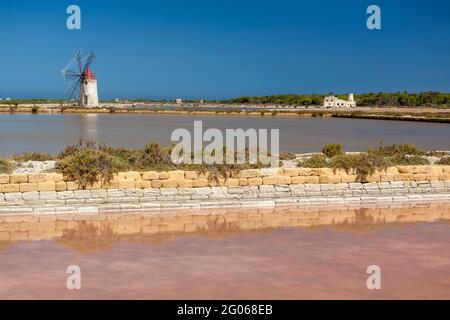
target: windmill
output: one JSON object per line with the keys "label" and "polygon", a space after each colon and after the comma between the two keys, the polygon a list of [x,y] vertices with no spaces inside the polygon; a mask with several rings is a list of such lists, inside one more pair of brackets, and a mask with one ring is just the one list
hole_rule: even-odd
{"label": "windmill", "polygon": [[98,100],[97,81],[90,69],[90,67],[96,57],[91,51],[87,57],[83,57],[81,48],[72,59],[61,71],[61,73],[66,83],[66,95],[68,100],[72,100],[79,93],[79,105],[86,107],[96,107],[99,105]]}

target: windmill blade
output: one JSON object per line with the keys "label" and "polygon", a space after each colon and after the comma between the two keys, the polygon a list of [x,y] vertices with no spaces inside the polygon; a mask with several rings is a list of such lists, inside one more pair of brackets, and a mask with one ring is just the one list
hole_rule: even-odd
{"label": "windmill blade", "polygon": [[95,58],[95,56],[93,52],[91,51],[89,55],[86,59],[85,63],[82,69],[82,73],[84,73],[89,66],[90,68],[90,66],[94,60]]}
{"label": "windmill blade", "polygon": [[76,57],[78,66],[79,74],[81,75],[83,71],[82,68],[82,50],[80,47],[80,50],[78,52]]}
{"label": "windmill blade", "polygon": [[79,77],[75,83],[70,87],[67,93],[68,98],[70,101],[79,87],[81,81],[81,77]]}

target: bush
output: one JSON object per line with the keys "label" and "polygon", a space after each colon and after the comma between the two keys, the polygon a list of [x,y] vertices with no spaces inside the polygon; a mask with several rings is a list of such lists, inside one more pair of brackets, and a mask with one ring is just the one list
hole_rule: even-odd
{"label": "bush", "polygon": [[450,156],[448,156],[441,158],[437,163],[437,164],[442,165],[450,165]]}
{"label": "bush", "polygon": [[140,169],[151,169],[157,167],[171,166],[172,164],[170,155],[171,147],[162,148],[159,144],[155,142],[150,142],[152,143],[147,144],[145,148],[140,152],[139,152],[135,161],[134,166]]}
{"label": "bush", "polygon": [[380,145],[379,147],[375,148],[369,148],[368,152],[371,153],[376,153],[383,156],[396,156],[401,155],[399,156],[410,155],[423,155],[425,154],[423,150],[412,144],[396,145],[394,144],[390,146],[386,146]]}
{"label": "bush", "polygon": [[11,174],[14,168],[14,165],[9,161],[5,159],[0,158],[0,174]]}
{"label": "bush", "polygon": [[342,169],[349,173],[352,171],[357,175],[359,180],[365,180],[367,176],[371,175],[377,170],[383,169],[387,168],[390,164],[389,160],[385,158],[380,157],[366,153],[362,153],[358,154],[344,154],[336,156],[331,159],[331,167],[335,169]]}
{"label": "bush", "polygon": [[37,152],[27,152],[20,155],[17,155],[13,157],[16,161],[20,162],[33,161],[46,161],[55,160],[55,156],[47,153]]}
{"label": "bush", "polygon": [[129,169],[129,165],[120,159],[112,156],[103,151],[90,148],[79,148],[70,155],[63,158],[57,162],[57,167],[66,178],[73,181],[76,181],[81,188],[84,189],[89,186],[92,186],[95,182],[100,181],[107,183],[112,179],[114,174],[120,171]]}
{"label": "bush", "polygon": [[343,146],[340,144],[328,144],[323,147],[322,152],[324,154],[329,158],[331,158],[335,156],[343,154]]}
{"label": "bush", "polygon": [[320,168],[329,167],[329,163],[327,162],[327,158],[325,155],[321,154],[314,154],[309,158],[299,162],[299,167],[316,168]]}
{"label": "bush", "polygon": [[280,153],[279,158],[281,160],[292,160],[296,159],[296,154],[291,152],[287,152],[285,151]]}

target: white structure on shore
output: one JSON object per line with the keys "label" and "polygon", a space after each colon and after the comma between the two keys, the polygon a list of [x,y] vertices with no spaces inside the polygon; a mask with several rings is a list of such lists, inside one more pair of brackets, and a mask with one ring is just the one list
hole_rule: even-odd
{"label": "white structure on shore", "polygon": [[338,98],[334,96],[329,96],[325,97],[324,102],[324,107],[329,108],[341,108],[356,107],[356,101],[355,103],[353,94],[349,94],[348,97],[348,101],[341,99]]}
{"label": "white structure on shore", "polygon": [[178,98],[176,100],[176,104],[181,105],[182,103],[182,99]]}
{"label": "white structure on shore", "polygon": [[98,107],[99,105],[98,96],[97,81],[95,77],[91,71],[89,67],[88,67],[83,74],[81,79],[80,88],[80,105],[84,107]]}

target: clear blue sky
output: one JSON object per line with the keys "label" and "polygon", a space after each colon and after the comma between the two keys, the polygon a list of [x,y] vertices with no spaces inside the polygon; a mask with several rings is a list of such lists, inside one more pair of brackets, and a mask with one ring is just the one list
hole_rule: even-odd
{"label": "clear blue sky", "polygon": [[[100,98],[130,97],[161,98],[224,98],[243,95],[265,95],[283,93],[304,93],[401,91],[450,90],[450,1],[446,0],[313,0],[303,1],[271,0],[198,0],[106,1],[0,0],[0,97],[27,98],[64,97],[64,84],[59,72],[79,48],[95,50],[97,57],[92,68],[99,81]],[[382,30],[372,32],[366,28],[366,7],[371,4],[380,5],[382,12]],[[69,31],[66,27],[66,7],[71,4],[78,4],[82,11],[82,31]]]}

